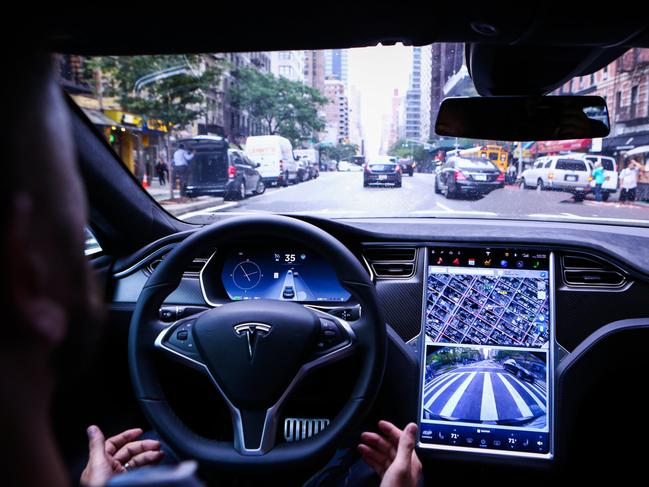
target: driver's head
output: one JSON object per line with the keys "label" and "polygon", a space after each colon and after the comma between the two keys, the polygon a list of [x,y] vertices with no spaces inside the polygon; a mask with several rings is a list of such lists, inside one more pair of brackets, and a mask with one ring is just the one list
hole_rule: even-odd
{"label": "driver's head", "polygon": [[66,105],[54,75],[51,57],[41,53],[22,51],[20,55],[12,53],[4,63],[8,75],[4,81],[8,95],[3,117],[11,122],[6,130],[0,209],[3,213],[4,226],[1,240],[3,288],[9,291],[1,297],[5,314],[3,336],[0,342],[0,377],[22,373],[17,367],[6,369],[13,363],[28,362],[34,374],[49,371],[53,359],[58,367],[77,359],[88,337],[87,332],[94,328],[90,322],[99,308],[96,290],[84,252],[84,231],[87,215],[84,191],[76,164],[75,150]]}

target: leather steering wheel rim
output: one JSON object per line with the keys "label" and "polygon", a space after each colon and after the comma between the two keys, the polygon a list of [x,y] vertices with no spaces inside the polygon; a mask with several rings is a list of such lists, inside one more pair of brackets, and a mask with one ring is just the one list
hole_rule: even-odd
{"label": "leather steering wheel rim", "polygon": [[[254,215],[229,218],[198,230],[177,245],[162,261],[148,279],[139,297],[131,320],[128,347],[130,373],[136,396],[150,424],[180,457],[196,459],[204,468],[237,469],[244,468],[261,471],[289,466],[306,466],[323,460],[333,452],[342,439],[357,426],[374,401],[382,380],[386,355],[386,335],[385,322],[376,297],[375,289],[366,270],[352,253],[334,237],[314,225],[292,218],[274,215]],[[196,255],[236,240],[261,238],[289,240],[315,250],[332,265],[342,286],[348,290],[361,306],[363,316],[351,324],[354,337],[354,352],[359,356],[360,370],[349,399],[329,426],[313,437],[294,443],[281,443],[260,454],[248,455],[236,450],[233,443],[208,439],[189,429],[174,412],[165,395],[154,362],[159,351],[154,345],[170,325],[159,320],[159,309],[168,295],[180,284],[184,270]]]}

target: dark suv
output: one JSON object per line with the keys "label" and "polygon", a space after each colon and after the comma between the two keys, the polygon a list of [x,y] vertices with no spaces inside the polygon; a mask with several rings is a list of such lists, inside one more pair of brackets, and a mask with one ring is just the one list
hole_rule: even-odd
{"label": "dark suv", "polygon": [[258,165],[247,158],[240,149],[230,149],[227,139],[215,136],[197,136],[192,138],[179,141],[190,151],[195,150],[195,157],[189,162],[187,180],[183,193],[190,197],[205,195],[222,196],[227,200],[242,199],[251,194],[262,194],[265,190],[265,186],[260,174],[257,170]]}

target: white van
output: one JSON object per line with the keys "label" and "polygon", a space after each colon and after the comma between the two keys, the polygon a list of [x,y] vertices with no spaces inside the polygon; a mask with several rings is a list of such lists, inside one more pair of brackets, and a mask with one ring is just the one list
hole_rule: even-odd
{"label": "white van", "polygon": [[[618,188],[618,174],[617,165],[613,157],[590,154],[570,154],[570,156],[579,157],[589,163],[591,171],[592,172],[596,163],[600,162],[604,171],[605,180],[602,186],[602,197],[604,201],[608,200],[610,194],[616,193]],[[594,179],[591,183],[591,188],[595,188],[595,182]]]}
{"label": "white van", "polygon": [[298,164],[294,157],[292,146],[289,140],[283,137],[276,135],[264,135],[262,136],[251,136],[247,138],[245,149],[245,155],[254,162],[261,164],[258,168],[264,182],[267,184],[287,186],[290,183],[298,183]]}
{"label": "white van", "polygon": [[537,159],[532,167],[524,171],[520,177],[520,184],[522,189],[533,187],[540,191],[547,189],[553,189],[566,191],[574,194],[575,200],[579,201],[583,200],[586,194],[590,191],[591,169],[589,161],[580,158],[562,155],[557,156],[551,156],[541,157]]}

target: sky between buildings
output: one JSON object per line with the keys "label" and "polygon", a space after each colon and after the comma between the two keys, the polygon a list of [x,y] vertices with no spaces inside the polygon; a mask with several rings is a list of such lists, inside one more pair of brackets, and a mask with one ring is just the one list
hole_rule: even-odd
{"label": "sky between buildings", "polygon": [[365,152],[367,156],[372,157],[378,155],[381,139],[383,115],[390,113],[390,106],[394,89],[398,88],[400,96],[404,94],[408,86],[410,72],[412,65],[412,48],[398,44],[394,46],[380,46],[350,49],[348,61],[349,77],[349,85],[357,87],[361,94],[361,119],[365,144]]}

